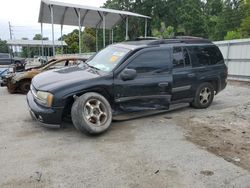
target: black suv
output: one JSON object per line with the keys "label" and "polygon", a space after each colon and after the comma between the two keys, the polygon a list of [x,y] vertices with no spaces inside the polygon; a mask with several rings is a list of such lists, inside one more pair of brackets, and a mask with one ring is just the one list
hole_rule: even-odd
{"label": "black suv", "polygon": [[53,127],[59,127],[63,118],[70,114],[74,125],[78,130],[92,134],[96,134],[101,133],[108,129],[112,121],[112,117],[123,113],[136,112],[150,110],[167,110],[170,104],[179,103],[189,103],[196,108],[207,108],[212,102],[215,94],[217,94],[226,87],[227,69],[222,55],[218,47],[209,41],[204,39],[168,39],[166,40],[147,40],[124,42],[108,46],[95,55],[86,62],[77,66],[44,72],[34,77],[32,81],[31,90],[27,95],[27,99],[32,117],[46,126]]}

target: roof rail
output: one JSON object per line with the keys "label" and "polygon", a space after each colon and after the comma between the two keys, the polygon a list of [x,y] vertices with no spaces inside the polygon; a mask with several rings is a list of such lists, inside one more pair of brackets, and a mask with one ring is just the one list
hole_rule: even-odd
{"label": "roof rail", "polygon": [[175,36],[171,38],[169,39],[204,39],[202,37],[188,36]]}
{"label": "roof rail", "polygon": [[196,37],[191,37],[193,38],[189,37],[190,38],[185,37],[187,38],[176,38],[166,39],[156,40],[149,43],[147,44],[150,45],[154,45],[167,44],[180,43],[191,44],[196,43],[194,44],[200,43],[204,44],[205,43],[213,43],[210,40]]}
{"label": "roof rail", "polygon": [[161,38],[155,37],[138,37],[134,40],[136,41],[145,40],[158,40]]}

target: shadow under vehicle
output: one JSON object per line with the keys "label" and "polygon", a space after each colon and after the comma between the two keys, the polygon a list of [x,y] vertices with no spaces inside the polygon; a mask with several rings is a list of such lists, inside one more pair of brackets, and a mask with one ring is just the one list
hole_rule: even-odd
{"label": "shadow under vehicle", "polygon": [[25,94],[29,91],[32,78],[38,74],[42,72],[47,71],[53,69],[58,69],[69,66],[73,66],[86,61],[88,59],[84,58],[80,58],[70,57],[72,58],[53,59],[48,62],[45,64],[35,67],[24,70],[26,71],[20,72],[16,72],[5,76],[5,80],[9,93],[13,94],[14,93],[21,93]]}
{"label": "shadow under vehicle", "polygon": [[30,110],[31,116],[44,126],[49,127],[60,127],[63,118],[70,114],[74,125],[78,130],[90,134],[99,134],[104,132],[110,127],[113,117],[123,114],[134,112],[142,112],[158,110],[168,110],[170,105],[174,104],[187,103],[196,108],[206,108],[210,106],[215,95],[225,88],[227,83],[227,69],[222,55],[218,47],[208,40],[199,38],[181,38],[157,40],[142,40],[119,43],[108,46],[84,63],[72,67],[48,71],[38,75],[32,80],[31,90],[27,95],[27,100]]}

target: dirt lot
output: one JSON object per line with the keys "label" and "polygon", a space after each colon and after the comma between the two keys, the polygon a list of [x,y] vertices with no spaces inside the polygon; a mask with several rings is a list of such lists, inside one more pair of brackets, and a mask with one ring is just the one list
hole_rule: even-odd
{"label": "dirt lot", "polygon": [[250,85],[242,83],[231,83],[227,89],[217,96],[213,104],[209,109],[203,110],[186,109],[181,113],[172,113],[173,120],[179,125],[185,128],[187,132],[186,137],[188,140],[217,155],[222,157],[226,160],[250,171]]}
{"label": "dirt lot", "polygon": [[186,187],[226,187],[250,187],[250,86],[245,84],[231,84],[223,92],[216,96],[213,104],[209,109],[201,110],[196,110],[189,107],[185,107],[165,113],[127,121],[114,122],[110,130],[103,135],[96,137],[88,137],[76,131],[70,123],[64,123],[65,129],[52,130],[41,127],[30,119],[24,95],[9,95],[4,87],[0,89],[0,177],[0,187],[20,187],[24,188],[35,187]]}

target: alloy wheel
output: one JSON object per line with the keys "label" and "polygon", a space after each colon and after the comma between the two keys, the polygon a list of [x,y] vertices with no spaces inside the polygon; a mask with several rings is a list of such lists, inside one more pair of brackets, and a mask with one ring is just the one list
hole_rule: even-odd
{"label": "alloy wheel", "polygon": [[107,120],[108,116],[107,110],[105,106],[100,100],[96,99],[89,99],[85,104],[83,114],[86,120],[90,123],[95,126],[100,126],[104,125]]}

